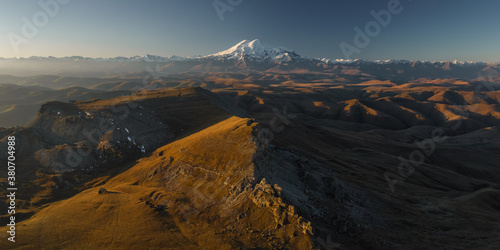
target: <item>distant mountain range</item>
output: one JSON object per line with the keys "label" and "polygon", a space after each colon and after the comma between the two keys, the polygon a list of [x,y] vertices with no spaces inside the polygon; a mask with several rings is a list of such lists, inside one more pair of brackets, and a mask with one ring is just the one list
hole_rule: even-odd
{"label": "distant mountain range", "polygon": [[313,58],[299,55],[291,49],[271,45],[257,39],[251,41],[246,39],[224,51],[206,56],[182,57],[176,56],[166,57],[151,55],[127,57],[101,58],[92,58],[76,56],[58,58],[54,57],[4,58],[0,58],[0,74],[23,76],[44,75],[52,75],[82,77],[120,77],[127,76],[144,77],[144,72],[154,76],[161,75],[187,73],[191,74],[208,73],[260,73],[264,72],[281,73],[319,74],[342,75],[365,75],[383,79],[395,79],[408,80],[422,78],[446,78],[475,79],[493,70],[498,74],[500,63],[495,64],[482,62],[442,61],[376,60],[377,61]]}
{"label": "distant mountain range", "polygon": [[357,64],[361,63],[376,64],[391,64],[395,63],[408,64],[412,64],[417,63],[442,65],[447,64],[462,65],[487,64],[483,62],[467,61],[430,61],[390,60],[379,60],[371,61],[359,59],[341,59],[313,58],[299,55],[292,49],[272,45],[264,42],[258,39],[253,40],[244,40],[226,50],[213,54],[205,56],[200,56],[182,57],[173,55],[169,57],[153,55],[148,54],[144,56],[123,57],[123,56],[107,58],[95,58],[79,56],[57,57],[50,56],[44,57],[37,56],[16,58],[0,58],[1,61],[38,61],[42,60],[63,61],[92,61],[101,62],[105,61],[114,62],[157,62],[196,61],[208,59],[217,60],[241,60],[270,61],[283,61],[306,60],[318,61],[327,64]]}

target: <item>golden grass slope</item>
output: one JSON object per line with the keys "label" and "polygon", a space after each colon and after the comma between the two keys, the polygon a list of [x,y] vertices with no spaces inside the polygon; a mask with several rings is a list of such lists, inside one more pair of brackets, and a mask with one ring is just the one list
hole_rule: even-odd
{"label": "golden grass slope", "polygon": [[[312,247],[310,236],[310,225],[295,214],[293,206],[286,205],[280,197],[280,187],[272,187],[263,180],[254,179],[253,156],[257,150],[252,133],[255,125],[242,118],[232,117],[197,133],[169,144],[153,152],[151,156],[140,160],[135,166],[113,178],[103,185],[92,187],[68,199],[50,204],[29,219],[18,223],[16,241],[15,245],[5,240],[0,242],[1,249],[175,249],[231,249],[243,247],[266,248],[284,248],[307,249]],[[99,195],[100,188],[104,188],[108,191]],[[7,232],[6,226],[0,229]]]}

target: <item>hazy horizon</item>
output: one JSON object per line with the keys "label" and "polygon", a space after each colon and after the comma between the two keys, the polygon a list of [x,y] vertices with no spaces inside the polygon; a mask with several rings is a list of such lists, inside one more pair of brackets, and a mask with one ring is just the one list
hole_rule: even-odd
{"label": "hazy horizon", "polygon": [[[364,46],[351,55],[351,59],[377,60],[396,59],[438,61],[478,61],[490,63],[499,62],[500,54],[500,34],[494,31],[500,22],[500,18],[495,12],[500,6],[500,2],[486,1],[443,1],[437,2],[428,0],[412,1],[339,1],[333,2],[287,1],[233,1],[232,5],[226,1],[149,1],[145,2],[131,1],[102,1],[59,0],[54,8],[54,1],[48,0],[45,8],[37,1],[1,2],[0,9],[4,11],[0,17],[0,57],[5,58],[39,56],[52,56],[56,57],[77,56],[97,58],[141,56],[148,54],[163,56],[177,55],[183,57],[212,54],[226,49],[245,39],[259,39],[274,45],[294,49],[298,54],[309,57],[339,59],[347,57],[339,45],[343,43],[353,45],[357,26],[365,33],[365,26],[377,19],[372,14],[387,12],[390,4],[395,11],[388,20],[383,14],[386,24],[380,23],[371,31],[375,33]],[[36,32],[22,33],[27,30],[28,25],[35,25]],[[18,42],[17,46],[12,45],[12,39]]]}

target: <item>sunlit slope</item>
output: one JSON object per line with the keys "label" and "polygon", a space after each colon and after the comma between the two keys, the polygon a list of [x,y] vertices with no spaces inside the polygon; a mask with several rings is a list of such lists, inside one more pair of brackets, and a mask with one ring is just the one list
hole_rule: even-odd
{"label": "sunlit slope", "polygon": [[[46,203],[70,197],[73,190],[79,190],[85,182],[103,175],[110,175],[105,171],[114,171],[125,168],[130,163],[149,154],[160,147],[231,117],[229,113],[212,103],[223,102],[204,90],[197,88],[185,88],[187,89],[163,90],[135,93],[131,95],[102,100],[98,99],[66,103],[54,101],[42,105],[36,117],[28,126],[8,129],[0,129],[0,159],[6,161],[7,153],[2,153],[2,149],[7,150],[7,136],[16,136],[16,163],[22,171],[17,171],[18,185],[23,191],[18,194],[18,208],[37,210]],[[81,157],[81,161],[72,163],[68,161],[68,152],[75,151],[80,155],[81,149],[90,149],[89,154]],[[0,176],[7,177],[7,169],[0,168]],[[0,189],[0,195],[5,197],[7,190]],[[93,139],[88,137],[89,132],[93,134]],[[1,203],[0,208],[5,204]]]}
{"label": "sunlit slope", "polygon": [[[248,119],[232,117],[197,133],[160,148],[149,157],[141,159],[135,166],[113,178],[104,185],[92,187],[66,200],[51,204],[26,221],[19,223],[15,245],[3,240],[0,244],[1,249],[14,246],[18,249],[129,249],[141,248],[162,249],[168,248],[187,249],[205,248],[214,249],[231,249],[244,247],[283,248],[307,249],[311,247],[311,226],[296,214],[293,207],[285,204],[281,198],[281,188],[267,184],[265,180],[255,179],[255,169],[253,159],[257,149],[253,136],[254,126]],[[105,188],[107,192],[99,193],[100,188]]]}

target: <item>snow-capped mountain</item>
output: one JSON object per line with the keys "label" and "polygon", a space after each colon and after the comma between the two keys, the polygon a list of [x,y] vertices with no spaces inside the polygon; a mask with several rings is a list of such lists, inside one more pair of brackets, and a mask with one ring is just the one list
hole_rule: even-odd
{"label": "snow-capped mountain", "polygon": [[394,60],[377,60],[371,61],[359,59],[340,59],[318,58],[311,58],[299,55],[294,50],[283,47],[271,45],[258,39],[253,40],[244,40],[226,50],[213,54],[205,56],[195,56],[187,57],[173,56],[167,57],[148,54],[144,56],[97,58],[84,57],[80,56],[56,57],[51,56],[47,57],[34,56],[26,58],[0,58],[0,61],[13,61],[17,60],[24,61],[59,61],[67,61],[126,62],[163,63],[184,61],[182,62],[195,62],[211,60],[221,61],[236,60],[251,60],[255,62],[275,62],[308,61],[312,63],[323,63],[328,65],[365,64],[413,64],[415,63],[444,65],[442,64],[463,65],[486,64],[481,62],[463,61],[424,61]]}
{"label": "snow-capped mountain", "polygon": [[259,39],[251,40],[244,40],[227,50],[223,51],[204,57],[205,58],[212,58],[235,59],[252,59],[262,61],[266,60],[273,61],[279,60],[280,61],[290,61],[296,58],[300,58],[300,56],[293,50],[282,47],[274,46],[261,41]]}
{"label": "snow-capped mountain", "polygon": [[438,78],[451,78],[472,79],[477,77],[481,71],[493,69],[500,72],[500,64],[492,64],[477,62],[446,61],[442,62],[427,61],[393,60],[379,60],[371,61],[359,59],[349,60],[339,59],[313,58],[299,55],[294,50],[268,44],[260,40],[244,40],[226,50],[213,54],[205,56],[184,57],[174,56],[168,57],[151,55],[127,57],[93,58],[79,56],[59,57],[0,58],[0,74],[17,74],[21,75],[46,74],[75,76],[75,72],[79,72],[79,76],[87,76],[91,75],[97,77],[122,75],[155,70],[166,74],[189,73],[209,73],[220,72],[243,73],[274,72],[280,73],[293,72],[303,72],[337,74],[362,73],[366,75],[385,77],[389,76],[394,77],[418,79],[423,77]]}

